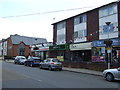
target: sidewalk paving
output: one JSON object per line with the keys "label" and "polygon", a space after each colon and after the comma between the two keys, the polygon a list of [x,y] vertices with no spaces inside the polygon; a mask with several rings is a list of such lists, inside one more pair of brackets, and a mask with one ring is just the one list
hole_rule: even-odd
{"label": "sidewalk paving", "polygon": [[[75,68],[63,67],[63,70],[71,72],[81,73],[86,74],[98,76],[102,76],[102,72],[98,71],[91,70],[78,68]],[[5,60],[6,62],[13,63],[15,61],[13,60]]]}
{"label": "sidewalk paving", "polygon": [[98,71],[91,70],[78,68],[73,68],[63,67],[63,71],[64,70],[72,72],[80,73],[92,75],[98,76],[102,76],[102,72]]}

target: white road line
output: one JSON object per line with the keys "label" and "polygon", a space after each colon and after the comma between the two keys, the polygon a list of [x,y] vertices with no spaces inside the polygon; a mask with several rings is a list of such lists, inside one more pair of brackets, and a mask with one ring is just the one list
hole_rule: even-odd
{"label": "white road line", "polygon": [[42,80],[38,80],[36,81],[42,82]]}

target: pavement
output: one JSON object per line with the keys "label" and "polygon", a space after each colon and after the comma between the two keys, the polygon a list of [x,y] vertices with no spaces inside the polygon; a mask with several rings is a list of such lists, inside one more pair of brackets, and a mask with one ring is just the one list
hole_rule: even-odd
{"label": "pavement", "polygon": [[[92,75],[98,76],[102,76],[102,72],[98,71],[91,70],[78,68],[73,68],[67,67],[63,67],[63,70],[71,72],[80,73]],[[15,60],[6,60],[6,62],[11,63],[15,62],[13,61]]]}

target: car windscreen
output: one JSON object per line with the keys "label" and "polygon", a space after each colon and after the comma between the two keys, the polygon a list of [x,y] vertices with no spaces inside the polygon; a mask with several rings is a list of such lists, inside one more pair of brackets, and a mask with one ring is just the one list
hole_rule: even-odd
{"label": "car windscreen", "polygon": [[27,59],[25,57],[21,57],[20,59]]}
{"label": "car windscreen", "polygon": [[32,57],[32,59],[36,60],[40,60],[40,58],[38,57]]}
{"label": "car windscreen", "polygon": [[53,59],[52,62],[61,62],[61,61],[57,59]]}

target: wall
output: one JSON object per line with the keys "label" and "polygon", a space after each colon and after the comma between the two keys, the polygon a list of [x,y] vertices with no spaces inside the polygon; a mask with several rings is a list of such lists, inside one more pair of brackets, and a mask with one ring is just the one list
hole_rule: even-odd
{"label": "wall", "polygon": [[53,27],[53,45],[55,45],[57,41],[57,24],[54,24]]}
{"label": "wall", "polygon": [[[20,46],[21,43],[17,45],[13,45],[13,55],[11,56],[18,56],[19,55],[18,50]],[[25,47],[25,56],[26,56],[30,55],[28,54],[31,53],[31,51],[29,47],[29,45],[26,45],[23,43]]]}
{"label": "wall", "polygon": [[66,23],[66,43],[73,43],[74,41],[74,20],[75,19],[71,18],[67,20]]}
{"label": "wall", "polygon": [[7,46],[8,49],[7,52],[8,50],[7,55],[8,56],[13,56],[13,46],[10,36],[7,40],[8,44],[8,48]]}
{"label": "wall", "polygon": [[98,9],[94,9],[96,10],[93,10],[87,13],[87,35],[88,39],[87,37],[88,41],[92,41],[100,39],[99,38],[99,16]]}

